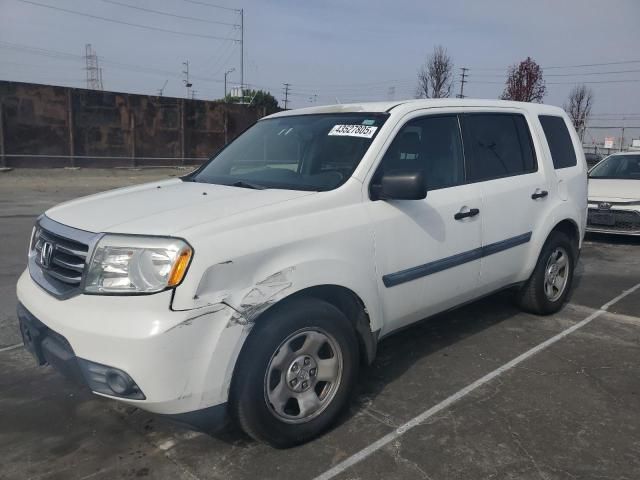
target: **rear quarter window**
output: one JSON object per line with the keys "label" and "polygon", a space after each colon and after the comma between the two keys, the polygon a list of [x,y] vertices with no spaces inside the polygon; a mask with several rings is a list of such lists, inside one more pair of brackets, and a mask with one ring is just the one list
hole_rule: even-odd
{"label": "rear quarter window", "polygon": [[577,165],[577,159],[570,134],[566,124],[562,117],[549,115],[541,115],[539,118],[548,144],[555,169],[559,169],[571,167]]}
{"label": "rear quarter window", "polygon": [[469,182],[474,182],[524,174],[533,172],[537,170],[537,164],[532,141],[527,123],[523,115],[507,113],[470,113],[462,115],[462,125],[465,153],[467,161],[467,177]]}

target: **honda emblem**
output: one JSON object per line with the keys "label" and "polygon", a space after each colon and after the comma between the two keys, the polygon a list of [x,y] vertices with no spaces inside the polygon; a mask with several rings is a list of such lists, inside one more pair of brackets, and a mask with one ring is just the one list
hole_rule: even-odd
{"label": "honda emblem", "polygon": [[40,263],[42,267],[46,268],[50,267],[52,257],[54,249],[54,245],[51,242],[45,241],[42,245],[40,253]]}

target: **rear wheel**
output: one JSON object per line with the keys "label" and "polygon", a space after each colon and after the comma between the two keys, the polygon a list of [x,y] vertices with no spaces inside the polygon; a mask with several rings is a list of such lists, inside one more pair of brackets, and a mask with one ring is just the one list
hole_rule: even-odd
{"label": "rear wheel", "polygon": [[329,427],[348,401],[357,375],[359,357],[357,339],[352,325],[342,312],[332,305],[319,299],[308,298],[293,300],[270,310],[255,326],[244,347],[235,371],[231,399],[232,410],[243,429],[254,438],[277,447],[289,447],[306,441],[320,434]]}
{"label": "rear wheel", "polygon": [[517,300],[522,309],[535,314],[546,315],[557,312],[563,305],[570,291],[574,273],[577,256],[577,247],[564,232],[554,231],[550,235],[543,247],[533,273],[527,282],[518,293]]}

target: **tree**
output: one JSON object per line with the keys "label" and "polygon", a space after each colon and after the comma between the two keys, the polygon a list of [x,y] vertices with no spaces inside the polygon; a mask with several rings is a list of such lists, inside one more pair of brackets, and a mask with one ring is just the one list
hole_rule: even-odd
{"label": "tree", "polygon": [[453,62],[446,50],[442,45],[436,46],[424,65],[418,70],[418,79],[417,98],[445,98],[450,96],[453,83]]}
{"label": "tree", "polygon": [[269,92],[262,90],[244,89],[243,92],[244,99],[232,96],[229,93],[224,100],[228,103],[241,103],[242,100],[251,107],[264,108],[266,114],[274,113],[280,110],[277,99]]}
{"label": "tree", "polygon": [[505,100],[511,100],[527,102],[536,102],[541,103],[546,92],[546,88],[541,67],[533,60],[529,56],[525,60],[516,65],[509,67],[505,88],[501,98]]}
{"label": "tree", "polygon": [[585,85],[581,84],[573,87],[569,94],[568,101],[564,106],[565,110],[571,118],[574,126],[579,135],[580,139],[584,141],[584,136],[586,128],[586,124],[589,117],[590,116],[593,103],[593,91]]}

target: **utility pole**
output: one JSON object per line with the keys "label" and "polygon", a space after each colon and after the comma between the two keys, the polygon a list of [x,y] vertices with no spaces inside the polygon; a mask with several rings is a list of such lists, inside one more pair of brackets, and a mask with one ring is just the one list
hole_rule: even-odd
{"label": "utility pole", "polygon": [[227,94],[227,75],[235,71],[235,68],[232,68],[224,72],[224,97],[226,100]]}
{"label": "utility pole", "polygon": [[188,60],[182,63],[186,68],[181,72],[185,75],[185,79],[183,79],[183,81],[185,85],[187,91],[186,98],[189,98],[190,92],[190,88],[192,87],[192,83],[190,83],[189,78],[189,62]]}
{"label": "utility pole", "polygon": [[461,67],[461,75],[460,92],[457,96],[457,98],[465,98],[464,93],[464,86],[466,82],[467,73],[466,73],[469,69],[465,67]]}
{"label": "utility pole", "polygon": [[288,104],[288,100],[289,92],[291,84],[287,83],[284,83],[284,97],[285,95],[284,102],[284,110],[287,110]]}
{"label": "utility pole", "polygon": [[240,70],[240,76],[241,98],[241,103],[244,103],[244,11],[243,7],[240,11],[240,19],[241,23],[240,24],[241,32],[240,49],[241,53]]}
{"label": "utility pole", "polygon": [[623,150],[624,141],[625,123],[625,117],[622,117],[622,127],[621,132],[620,149],[621,153]]}
{"label": "utility pole", "polygon": [[387,100],[394,100],[395,98],[395,94],[396,90],[395,86],[390,86],[387,91]]}
{"label": "utility pole", "polygon": [[191,89],[191,99],[194,100],[196,99],[197,90],[193,89],[192,91]]}
{"label": "utility pole", "polygon": [[168,82],[168,78],[164,83],[162,87],[163,88],[158,89],[158,96],[162,97],[164,92],[164,90]]}
{"label": "utility pole", "polygon": [[4,118],[2,102],[0,100],[0,167],[6,167],[5,153],[4,134],[4,125],[3,118]]}

